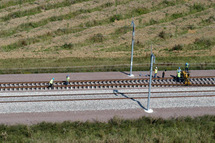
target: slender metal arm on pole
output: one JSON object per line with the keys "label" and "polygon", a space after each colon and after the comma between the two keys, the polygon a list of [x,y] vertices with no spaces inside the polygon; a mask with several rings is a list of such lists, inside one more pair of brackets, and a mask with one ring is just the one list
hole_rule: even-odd
{"label": "slender metal arm on pole", "polygon": [[132,43],[131,56],[131,61],[130,72],[129,76],[133,76],[132,72],[133,60],[133,51],[134,43],[135,29],[135,25],[133,21],[132,22],[133,28],[132,39]]}

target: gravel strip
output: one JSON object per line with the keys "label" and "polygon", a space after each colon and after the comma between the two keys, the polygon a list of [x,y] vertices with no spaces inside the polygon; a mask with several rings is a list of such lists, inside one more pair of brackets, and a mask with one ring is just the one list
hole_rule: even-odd
{"label": "gravel strip", "polygon": [[0,120],[0,124],[6,124],[10,125],[19,124],[28,124],[26,125],[36,124],[42,122],[54,122],[75,121],[84,121],[82,122],[89,121],[93,122],[97,121],[106,122],[112,118],[115,117],[126,119],[135,119],[140,118],[144,116],[148,116],[156,118],[175,118],[183,116],[188,116],[192,117],[206,115],[215,115],[215,107],[194,107],[190,108],[163,108],[157,109],[153,108],[154,112],[151,114],[146,113],[143,109],[134,109],[118,110],[114,110],[88,111],[90,110],[84,111],[77,111],[71,112],[73,111],[61,112],[50,112],[42,113],[44,112],[38,113],[22,113],[4,114],[0,114],[1,116]]}
{"label": "gravel strip", "polygon": [[[51,102],[34,102],[28,103],[30,102],[18,103],[0,103],[0,113],[15,113],[34,112],[46,112],[67,111],[75,111],[96,110],[110,110],[114,109],[118,110],[125,109],[136,109],[145,108],[147,105],[147,99],[137,99],[139,100],[131,99],[125,99],[121,100],[104,100],[76,101],[69,101],[57,102],[59,101]],[[184,98],[167,98],[151,99],[150,107],[153,108],[166,108],[185,107],[211,107],[215,106],[214,101],[215,101],[215,97],[188,97]]]}
{"label": "gravel strip", "polygon": [[[90,80],[109,79],[130,79],[129,74],[129,72],[93,72],[91,73],[57,73],[37,74],[14,74],[0,75],[0,82],[22,82],[41,81],[50,81],[50,79],[54,77],[55,79],[55,81],[59,81],[66,80],[66,75],[70,75],[71,80]],[[215,76],[215,70],[190,70],[190,73],[191,77],[194,76]],[[131,78],[149,78],[146,76],[144,76],[149,74],[149,71],[134,71],[134,73],[133,71],[134,77]],[[175,76],[176,74],[176,70],[174,71],[166,71],[165,77],[171,77],[171,75]],[[164,71],[158,71],[158,77],[162,77],[162,72]]]}

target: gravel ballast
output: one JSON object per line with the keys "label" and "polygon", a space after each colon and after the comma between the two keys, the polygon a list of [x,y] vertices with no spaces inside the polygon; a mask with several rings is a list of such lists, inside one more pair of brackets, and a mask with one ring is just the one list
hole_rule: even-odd
{"label": "gravel ballast", "polygon": [[[8,101],[18,101],[20,102],[7,103],[0,103],[0,113],[22,113],[45,112],[71,111],[100,110],[112,110],[135,109],[143,109],[147,107],[147,95],[148,97],[147,89],[117,89],[113,90],[98,90],[68,91],[60,92],[56,91],[52,92],[23,92],[3,93],[0,95],[5,97],[0,99],[1,102]],[[215,100],[215,96],[209,97],[201,97],[208,95],[214,95],[215,87],[199,87],[196,89],[195,87],[189,88],[191,87],[176,88],[152,88],[151,92],[165,92],[163,93],[152,93],[150,107],[153,108],[162,108],[197,107],[211,107],[215,106],[214,102]],[[93,100],[71,101],[55,101],[41,102],[43,100],[54,100],[77,99],[97,99],[102,97],[103,99],[108,98],[124,98],[126,99],[110,100]],[[16,96],[29,95],[39,95],[32,97],[7,97],[10,96]],[[142,94],[125,94],[131,92],[146,92]],[[172,91],[186,91],[188,92],[170,93],[164,93]],[[145,99],[133,99],[133,97],[145,97]],[[196,96],[194,97],[178,97],[176,96]],[[98,95],[88,95],[86,94],[99,93]],[[165,97],[165,96],[169,98],[154,98],[157,97]],[[64,94],[68,96],[55,96]],[[107,95],[104,93],[113,93]],[[56,95],[54,96],[45,96],[47,95]],[[203,91],[201,92],[193,92],[195,91]],[[169,97],[174,96],[174,99]],[[29,101],[27,102],[21,102],[22,101]],[[34,101],[39,101],[38,103]],[[202,92],[207,91],[208,92]]]}
{"label": "gravel ballast", "polygon": [[[95,120],[102,121],[107,121],[115,116],[117,116],[128,119],[133,119],[145,116],[159,117],[166,118],[184,116],[197,116],[209,114],[210,115],[215,115],[215,96],[200,97],[201,96],[206,95],[214,95],[215,87],[154,87],[150,92],[160,92],[183,91],[179,93],[152,93],[151,98],[150,107],[155,111],[150,115],[143,110],[147,107],[147,99],[132,99],[132,97],[147,97],[148,88],[136,89],[129,89],[85,90],[75,90],[59,91],[55,90],[34,92],[26,91],[22,92],[20,91],[0,92],[0,102],[9,101],[17,101],[42,100],[77,99],[84,98],[80,95],[85,94],[100,93],[97,95],[88,95],[87,99],[104,97],[105,98],[109,97],[120,98],[124,97],[128,99],[112,100],[95,100],[73,101],[60,101],[38,102],[24,102],[4,103],[0,103],[0,123],[7,124],[35,124],[43,121],[52,122],[60,122],[68,120],[73,121],[88,121],[86,120],[95,121]],[[45,81],[49,81],[53,76],[57,81],[64,80],[66,75],[70,74],[71,80],[121,79],[129,78],[128,75],[122,72],[109,72],[107,73],[71,73],[48,74],[15,75],[0,75],[0,82],[10,82]],[[215,76],[215,70],[208,70],[206,71],[191,71],[191,76]],[[164,96],[199,96],[199,97],[167,98],[153,98],[156,97],[161,97]],[[139,74],[145,75],[149,72],[134,72],[135,78],[147,78],[144,76],[139,76]],[[166,77],[173,75],[175,75],[176,71],[166,71]],[[140,95],[136,94],[126,94],[126,92],[146,92]],[[35,97],[9,97],[7,96],[25,96],[27,95],[35,95]],[[59,95],[62,94],[66,95],[61,97],[54,96],[48,97],[43,95]],[[200,92],[191,92],[189,91],[202,91]],[[113,93],[108,95],[104,93]],[[157,75],[161,74],[161,72]],[[208,92],[204,91],[208,90]]]}

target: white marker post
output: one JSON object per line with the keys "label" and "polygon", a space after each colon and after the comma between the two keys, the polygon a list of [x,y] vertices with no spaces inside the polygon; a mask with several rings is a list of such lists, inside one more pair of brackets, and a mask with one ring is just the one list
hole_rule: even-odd
{"label": "white marker post", "polygon": [[131,61],[130,72],[129,77],[134,77],[134,75],[132,73],[133,59],[133,49],[134,43],[135,29],[135,25],[133,21],[132,22],[133,28],[132,39],[132,43],[131,56]]}

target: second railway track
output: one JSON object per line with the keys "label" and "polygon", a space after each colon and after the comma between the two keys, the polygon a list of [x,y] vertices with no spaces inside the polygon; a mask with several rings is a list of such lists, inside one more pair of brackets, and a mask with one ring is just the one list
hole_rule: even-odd
{"label": "second railway track", "polygon": [[[0,103],[9,103],[28,102],[42,102],[67,101],[78,101],[95,100],[93,101],[100,100],[113,100],[132,99],[132,100],[139,99],[147,99],[147,94],[149,93],[145,91],[137,92],[118,92],[117,90],[113,90],[113,92],[105,93],[86,93],[72,94],[74,93],[66,94],[47,94],[45,93],[41,95],[12,95],[0,96]],[[181,98],[200,97],[215,97],[215,90],[193,90],[189,91],[169,91],[155,92],[151,92],[152,96],[151,98]]]}
{"label": "second railway track", "polygon": [[[124,109],[130,109],[145,108],[146,106],[148,94],[148,88],[143,88],[141,89],[120,89],[98,90],[90,90],[58,91],[54,91],[34,92],[30,91],[22,92],[4,92],[0,93],[0,113],[17,113],[42,112],[75,111],[95,110]],[[192,107],[209,107],[214,106],[215,91],[215,87],[172,87],[170,88],[152,88],[151,96],[152,100],[151,104],[152,108]]]}

